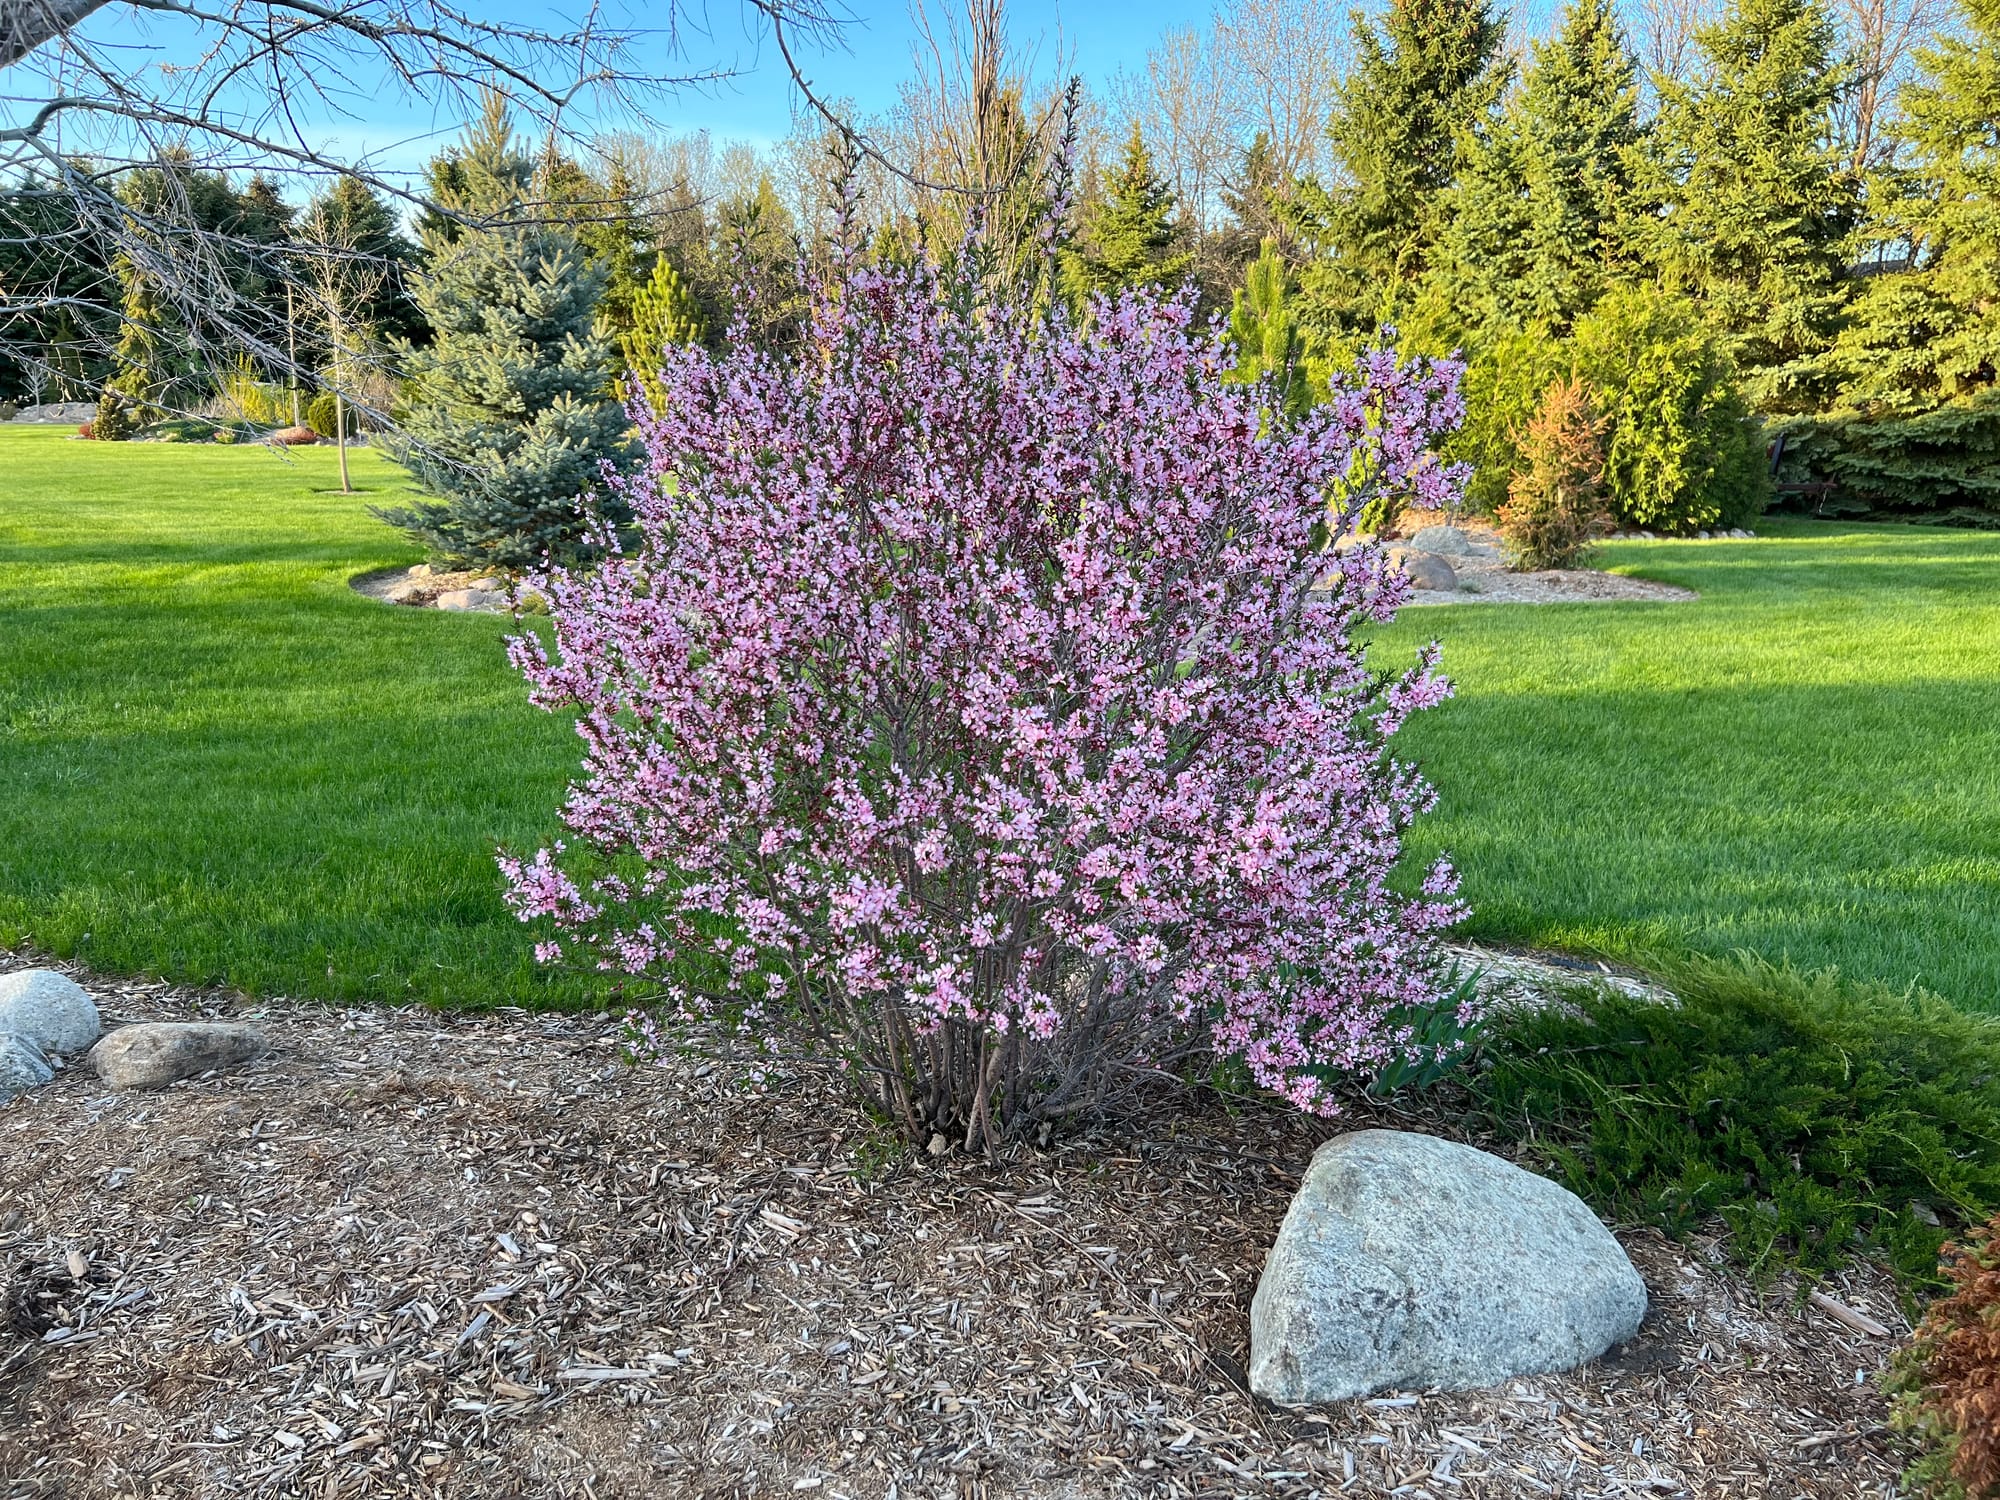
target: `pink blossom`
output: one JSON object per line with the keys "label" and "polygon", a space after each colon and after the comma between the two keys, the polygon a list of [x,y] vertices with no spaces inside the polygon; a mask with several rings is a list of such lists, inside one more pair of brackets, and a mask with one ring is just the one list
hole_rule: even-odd
{"label": "pink blossom", "polygon": [[726,1015],[765,1044],[834,1058],[914,1131],[1008,1129],[1158,1072],[1197,1045],[1242,1058],[1258,1081],[1308,1111],[1331,1112],[1340,1075],[1370,1075],[1408,1045],[1398,1017],[1444,1001],[1447,973],[1435,936],[1463,915],[1450,866],[1437,864],[1412,899],[1391,884],[1404,833],[1434,794],[1387,746],[1405,718],[1450,696],[1433,646],[1385,684],[1366,664],[1354,630],[1393,616],[1408,586],[1372,545],[1331,548],[1375,496],[1448,500],[1464,480],[1431,446],[1459,418],[1458,367],[1369,351],[1321,408],[1285,423],[1267,389],[1224,382],[1228,356],[1185,297],[1133,292],[1074,318],[1061,307],[993,302],[934,266],[858,268],[816,302],[806,350],[672,350],[658,410],[634,406],[651,462],[625,488],[638,539],[597,568],[538,580],[551,602],[552,646],[524,633],[510,647],[539,705],[574,710],[586,761],[562,814],[582,852],[503,861],[514,906],[617,971],[657,981],[688,1015]]}

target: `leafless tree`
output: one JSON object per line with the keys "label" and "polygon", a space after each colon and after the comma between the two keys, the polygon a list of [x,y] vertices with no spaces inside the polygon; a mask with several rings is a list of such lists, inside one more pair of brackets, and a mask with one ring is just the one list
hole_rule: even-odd
{"label": "leafless tree", "polygon": [[1241,150],[1244,102],[1216,31],[1179,28],[1168,31],[1148,53],[1141,73],[1117,77],[1112,88],[1114,106],[1125,119],[1137,124],[1172,190],[1187,226],[1204,232],[1214,226],[1220,185],[1234,167]]}
{"label": "leafless tree", "polygon": [[1881,124],[1908,69],[1914,49],[1953,24],[1958,10],[1953,0],[1834,0],[1834,14],[1855,69],[1854,83],[1837,107],[1839,138],[1853,170],[1861,172],[1884,163],[1892,149]]}
{"label": "leafless tree", "polygon": [[1687,80],[1697,59],[1696,32],[1720,16],[1721,0],[1633,0],[1631,23],[1638,56],[1649,77],[1675,82]]}
{"label": "leafless tree", "polygon": [[1353,57],[1352,12],[1342,0],[1229,0],[1216,16],[1217,60],[1229,75],[1240,129],[1252,135],[1262,130],[1271,142],[1276,169],[1284,179],[1323,174],[1327,164],[1326,131],[1338,83],[1348,70]]}
{"label": "leafless tree", "polygon": [[[407,210],[450,211],[370,159],[329,148],[324,139],[375,99],[395,95],[446,120],[470,118],[482,89],[504,92],[531,133],[582,145],[581,127],[722,76],[722,69],[688,62],[679,0],[651,14],[646,30],[606,25],[594,7],[572,22],[544,27],[491,19],[483,7],[463,11],[446,0],[0,0],[0,188],[61,205],[62,236],[38,235],[30,271],[0,284],[0,351],[79,298],[59,289],[65,261],[122,262],[172,310],[181,334],[226,367],[243,353],[275,372],[290,369],[280,320],[265,308],[246,306],[238,291],[246,258],[283,282],[287,249],[251,242],[201,219],[188,184],[256,171],[308,182],[350,174]],[[824,38],[835,24],[822,0],[742,0],[752,24],[782,23],[793,37]],[[70,311],[102,315],[102,304]]]}

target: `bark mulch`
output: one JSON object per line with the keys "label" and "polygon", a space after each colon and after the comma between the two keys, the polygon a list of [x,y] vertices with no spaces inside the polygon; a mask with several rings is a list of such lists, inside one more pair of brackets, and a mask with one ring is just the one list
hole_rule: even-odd
{"label": "bark mulch", "polygon": [[1891,1345],[1851,1323],[1905,1330],[1888,1277],[1865,1267],[1820,1288],[1835,1313],[1782,1285],[1761,1294],[1720,1264],[1714,1245],[1621,1235],[1649,1284],[1653,1309],[1639,1339],[1586,1371],[1472,1394],[1399,1393],[1297,1414],[1263,1406],[1243,1390],[1248,1304],[1267,1247],[1313,1146],[1336,1129],[1372,1123],[1464,1135],[1451,1117],[1359,1109],[1336,1126],[1203,1097],[1176,1100],[1137,1133],[1106,1132],[1000,1162],[899,1152],[840,1098],[799,1080],[751,1092],[713,1063],[629,1066],[619,1025],[603,1017],[322,1008],[82,976],[113,1022],[230,1016],[264,1025],[277,1045],[267,1060],[151,1094],[112,1094],[77,1068],[0,1110],[0,1496],[650,1497],[1521,1496],[1890,1496],[1894,1483],[1876,1378]]}

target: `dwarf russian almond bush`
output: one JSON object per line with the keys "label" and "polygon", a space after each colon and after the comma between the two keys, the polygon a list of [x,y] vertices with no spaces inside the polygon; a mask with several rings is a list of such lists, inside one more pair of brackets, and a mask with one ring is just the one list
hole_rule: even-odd
{"label": "dwarf russian almond bush", "polygon": [[1448,696],[1434,645],[1401,674],[1371,673],[1351,633],[1401,604],[1406,584],[1373,549],[1325,550],[1363,504],[1386,490],[1436,505],[1463,481],[1429,447],[1458,417],[1457,370],[1370,353],[1324,407],[1286,422],[1270,389],[1232,384],[1224,344],[1192,329],[1191,298],[1141,293],[1096,302],[1082,320],[1034,298],[992,299],[956,264],[849,269],[817,300],[803,351],[667,349],[657,407],[633,403],[650,462],[623,486],[639,538],[597,566],[548,575],[552,644],[525,633],[511,647],[542,707],[575,710],[588,755],[563,814],[574,840],[504,864],[518,914],[554,923],[545,961],[569,951],[660,986],[668,1016],[705,1027],[727,1022],[766,1055],[833,1061],[908,1136],[982,1142],[1097,1106],[1212,1049],[1305,1109],[1332,1112],[1334,1082],[1423,1049],[1412,1024],[1455,997],[1434,935],[1461,916],[1452,869],[1439,862],[1407,898],[1389,885],[1403,832],[1434,794],[1385,748],[1405,717]]}

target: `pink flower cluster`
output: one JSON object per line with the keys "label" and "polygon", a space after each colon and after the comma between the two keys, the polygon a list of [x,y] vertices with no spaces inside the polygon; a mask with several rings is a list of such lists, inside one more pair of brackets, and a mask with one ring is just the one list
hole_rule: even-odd
{"label": "pink flower cluster", "polygon": [[1331,1111],[1336,1077],[1374,1071],[1409,1045],[1401,1015],[1442,1003],[1448,987],[1434,935],[1462,916],[1449,866],[1433,868],[1415,899],[1389,886],[1404,831],[1434,794],[1385,748],[1405,716],[1449,696],[1431,647],[1401,676],[1371,674],[1352,632],[1392,616],[1407,586],[1373,547],[1333,547],[1362,505],[1384,490],[1435,505],[1463,482],[1431,447],[1461,417],[1456,368],[1369,353],[1327,404],[1286,425],[1265,390],[1225,382],[1227,347],[1194,323],[1190,298],[1134,292],[1082,317],[991,302],[950,272],[857,268],[819,299],[803,352],[675,350],[657,410],[634,408],[651,463],[625,487],[640,539],[596,568],[547,577],[555,647],[524,633],[511,647],[541,706],[575,710],[588,757],[563,814],[578,848],[503,860],[515,909],[600,965],[657,982],[682,1009],[841,1062],[919,1130],[1044,1117],[1104,1096],[1108,1079],[1158,1073],[1190,1038],[1243,1060],[1256,1080],[1309,1110]]}

